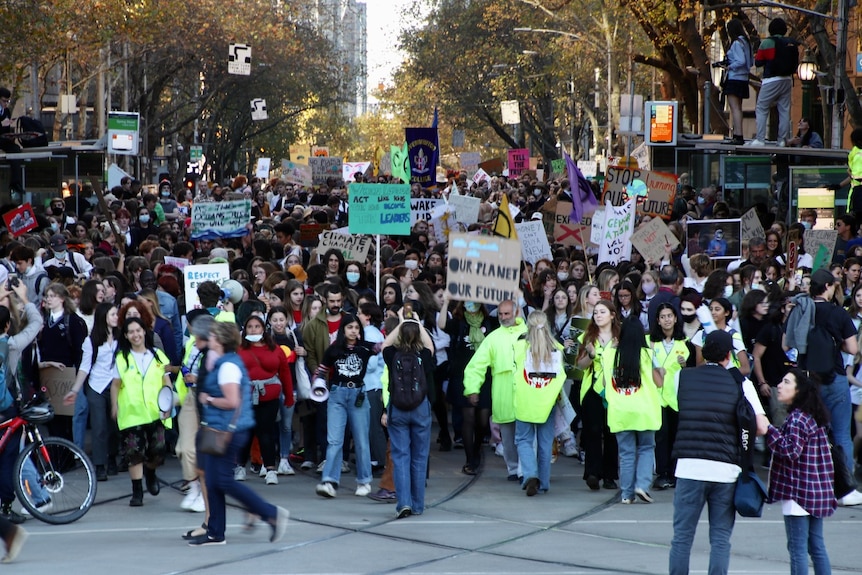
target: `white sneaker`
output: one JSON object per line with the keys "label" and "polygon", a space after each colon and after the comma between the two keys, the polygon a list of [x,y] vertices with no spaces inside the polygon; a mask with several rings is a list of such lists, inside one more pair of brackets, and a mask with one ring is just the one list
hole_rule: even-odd
{"label": "white sneaker", "polygon": [[259,477],[263,478],[267,476],[268,472],[268,469],[264,466],[262,465],[259,472]]}
{"label": "white sneaker", "polygon": [[244,466],[236,466],[234,470],[234,481],[246,481],[246,470]]}
{"label": "white sneaker", "polygon": [[290,464],[288,458],[281,458],[277,471],[278,475],[295,475],[295,471]]}
{"label": "white sneaker", "polygon": [[365,497],[371,493],[371,485],[367,483],[365,484],[359,484],[354,494],[359,497]]}
{"label": "white sneaker", "polygon": [[322,474],[326,464],[326,460],[324,458],[324,460],[320,462],[317,466],[316,471],[316,473],[321,474]]}
{"label": "white sneaker", "polygon": [[311,460],[306,460],[305,462],[304,460],[300,467],[301,470],[310,470],[314,468],[314,464]]}
{"label": "white sneaker", "polygon": [[204,498],[202,492],[199,492],[196,498],[188,509],[189,511],[197,513],[202,513],[206,511],[206,507]]}
{"label": "white sneaker", "polygon": [[[49,501],[43,503],[37,506],[37,510],[44,513],[50,511],[53,507],[53,502],[49,500]],[[20,514],[30,518],[31,515],[30,511],[27,508],[22,506]]]}
{"label": "white sneaker", "polygon": [[268,470],[265,475],[265,483],[268,485],[277,485],[278,481],[277,472],[274,470]]}
{"label": "white sneaker", "polygon": [[349,473],[351,470],[350,466],[346,461],[342,461],[341,472],[344,473]]}
{"label": "white sneaker", "polygon": [[334,486],[330,483],[326,482],[322,482],[316,486],[316,493],[321,496],[327,498],[336,498],[336,491]]}
{"label": "white sneaker", "polygon": [[862,504],[862,494],[858,490],[854,490],[837,501],[840,506],[854,506]]}
{"label": "white sneaker", "polygon": [[191,510],[192,506],[201,494],[199,481],[196,480],[189,482],[187,492],[180,505],[180,509],[188,511]]}
{"label": "white sneaker", "polygon": [[496,445],[495,450],[495,455],[500,457],[504,457],[504,450],[502,444],[503,443],[500,443]]}
{"label": "white sneaker", "polygon": [[746,147],[751,147],[764,146],[765,142],[758,139],[754,139],[747,142],[743,145]]}

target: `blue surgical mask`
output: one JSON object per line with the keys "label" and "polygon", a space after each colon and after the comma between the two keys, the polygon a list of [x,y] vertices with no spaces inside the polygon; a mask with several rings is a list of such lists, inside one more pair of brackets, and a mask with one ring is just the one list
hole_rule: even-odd
{"label": "blue surgical mask", "polygon": [[727,284],[724,288],[723,296],[724,298],[728,298],[732,296],[733,292],[733,286]]}
{"label": "blue surgical mask", "polygon": [[52,250],[55,257],[56,258],[61,259],[65,258],[66,254],[67,253],[65,249],[61,251],[53,250]]}
{"label": "blue surgical mask", "polygon": [[813,229],[812,228],[812,226],[810,222],[806,221],[802,221],[801,223],[803,227],[807,230]]}
{"label": "blue surgical mask", "polygon": [[150,216],[148,215],[140,215],[138,219],[140,223],[145,224],[149,222],[150,220]]}
{"label": "blue surgical mask", "polygon": [[464,306],[465,310],[471,313],[475,313],[479,311],[480,308],[480,304],[475,302],[465,302]]}
{"label": "blue surgical mask", "polygon": [[703,196],[698,196],[697,198],[697,202],[700,206],[701,205],[705,204],[705,198],[701,197]]}
{"label": "blue surgical mask", "polygon": [[260,334],[246,334],[245,337],[246,340],[252,343],[256,343],[261,341],[264,335]]}
{"label": "blue surgical mask", "polygon": [[360,273],[358,272],[346,272],[346,277],[349,284],[353,285],[357,283],[359,283],[358,282],[360,278]]}

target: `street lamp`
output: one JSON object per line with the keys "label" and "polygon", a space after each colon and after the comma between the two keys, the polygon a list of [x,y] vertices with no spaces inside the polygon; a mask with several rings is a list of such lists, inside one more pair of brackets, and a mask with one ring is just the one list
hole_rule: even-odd
{"label": "street lamp", "polygon": [[[806,48],[802,61],[799,63],[797,71],[798,76],[802,82],[802,102],[803,116],[811,121],[811,92],[813,81],[816,77],[817,64],[810,49]],[[814,129],[813,123],[810,129]]]}

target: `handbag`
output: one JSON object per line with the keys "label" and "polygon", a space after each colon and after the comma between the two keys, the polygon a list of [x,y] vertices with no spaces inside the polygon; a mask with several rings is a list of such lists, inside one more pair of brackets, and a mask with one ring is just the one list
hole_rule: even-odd
{"label": "handbag", "polygon": [[834,441],[833,433],[830,427],[828,432],[828,436],[834,471],[833,488],[835,498],[839,500],[846,495],[857,489],[857,483],[851,469],[847,466],[847,462],[843,448],[841,445]]}
{"label": "handbag", "polygon": [[241,410],[241,404],[235,411],[227,430],[220,430],[202,423],[199,429],[196,437],[197,451],[204,454],[216,456],[224,456],[227,452],[236,428],[236,424]]}
{"label": "handbag", "polygon": [[743,471],[737,480],[734,495],[734,506],[738,514],[743,517],[761,517],[764,504],[767,498],[768,493],[766,487],[754,470],[749,469],[748,471]]}

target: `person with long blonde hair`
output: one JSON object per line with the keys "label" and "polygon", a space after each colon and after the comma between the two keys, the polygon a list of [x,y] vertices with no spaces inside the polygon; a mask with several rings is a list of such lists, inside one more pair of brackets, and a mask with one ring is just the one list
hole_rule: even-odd
{"label": "person with long blonde hair", "polygon": [[526,337],[516,341],[514,349],[516,367],[514,385],[515,437],[522,474],[522,486],[528,497],[540,492],[546,492],[550,486],[550,466],[555,430],[553,409],[566,378],[561,344],[555,340],[545,313],[541,311],[532,311],[528,317]]}

